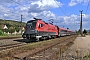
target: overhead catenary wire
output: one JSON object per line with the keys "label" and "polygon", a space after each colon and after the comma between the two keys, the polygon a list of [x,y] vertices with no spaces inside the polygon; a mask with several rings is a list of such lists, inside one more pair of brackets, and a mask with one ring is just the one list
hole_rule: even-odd
{"label": "overhead catenary wire", "polygon": [[[7,12],[5,9],[1,8],[0,9],[4,11],[5,11],[9,14],[13,14],[13,17],[16,13],[16,15],[20,16],[21,14],[11,10],[12,9],[8,9]],[[12,0],[10,0],[17,4],[21,6],[27,7],[26,6],[19,4],[19,3]],[[4,5],[5,4],[0,4],[0,5]],[[7,6],[7,5],[6,4],[6,6]],[[17,20],[17,19],[16,18],[16,20]]]}
{"label": "overhead catenary wire", "polygon": [[[6,9],[0,8],[2,10],[8,12],[6,13],[10,13],[19,14],[12,11],[9,9],[6,11]],[[0,5],[4,5],[2,4],[0,4]]]}
{"label": "overhead catenary wire", "polygon": [[[64,10],[60,7],[56,0],[54,0],[55,2],[59,7],[65,15],[66,17],[67,15]],[[62,0],[58,0],[61,2],[62,4]],[[65,22],[63,22],[63,25],[65,25]],[[70,24],[69,28],[71,26]],[[62,27],[65,28],[65,26]],[[66,11],[65,7],[64,8]],[[76,26],[75,23],[74,25]]]}
{"label": "overhead catenary wire", "polygon": [[[16,15],[15,14],[19,15],[23,15],[22,14],[14,12],[13,10],[12,12],[10,8],[7,12],[11,14],[12,14]],[[13,0],[10,0],[13,2],[23,7],[27,7],[24,5],[20,4],[20,3]],[[5,9],[0,9],[3,10],[5,11]],[[24,1],[28,2],[26,0]],[[31,2],[27,3],[30,4],[30,3]],[[23,19],[25,17],[24,15]],[[2,3],[1,5],[3,5]],[[27,19],[26,17],[25,19]]]}
{"label": "overhead catenary wire", "polygon": [[59,7],[66,16],[67,16],[63,9],[60,7],[56,1],[57,0],[54,0],[55,2]]}
{"label": "overhead catenary wire", "polygon": [[[13,0],[10,0],[17,4],[23,7],[27,7],[26,6],[19,3]],[[24,0],[27,2],[30,0],[28,0],[28,1]],[[30,3],[31,2],[28,3],[29,5]],[[27,19],[26,17],[25,19]],[[22,15],[22,14],[21,13],[21,15]],[[24,17],[25,17],[25,16],[24,15]]]}
{"label": "overhead catenary wire", "polygon": [[[62,0],[59,1],[62,3],[63,3]],[[67,11],[65,7],[63,6],[66,11]]]}
{"label": "overhead catenary wire", "polygon": [[24,6],[19,3],[14,1],[14,0],[10,0],[18,4],[19,5]]}
{"label": "overhead catenary wire", "polygon": [[[14,14],[11,16],[13,16],[18,13],[13,12],[10,10],[8,8],[7,12],[6,9],[0,8],[1,10],[6,12],[7,13],[2,13],[2,15],[7,14]],[[1,3],[0,5],[2,5]],[[4,17],[4,19],[5,19],[5,18]],[[16,20],[17,20],[17,19],[16,18]]]}
{"label": "overhead catenary wire", "polygon": [[90,2],[90,0],[88,2],[88,4],[86,9],[86,13],[84,14],[87,14],[88,9]]}
{"label": "overhead catenary wire", "polygon": [[[17,4],[23,7],[27,7],[26,6],[19,3],[13,0],[10,0]],[[28,1],[25,0],[25,2],[29,2]],[[31,3],[27,3],[29,4]]]}

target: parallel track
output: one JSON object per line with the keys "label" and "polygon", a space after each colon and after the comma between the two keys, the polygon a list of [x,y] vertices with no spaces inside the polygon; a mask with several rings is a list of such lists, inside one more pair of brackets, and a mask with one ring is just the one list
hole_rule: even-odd
{"label": "parallel track", "polygon": [[14,44],[2,45],[0,47],[0,51],[7,50],[11,48],[13,48],[23,46],[27,44],[25,43],[14,43]]}
{"label": "parallel track", "polygon": [[58,45],[64,43],[66,43],[67,44],[73,40],[70,39],[75,38],[77,37],[75,36],[76,37],[72,36],[66,39],[64,39],[60,41],[48,46],[40,49],[41,50],[36,50],[34,53],[30,54],[28,54],[22,58],[15,57],[21,60],[28,60],[29,58],[34,56],[35,55],[41,54],[40,53],[45,51]]}
{"label": "parallel track", "polygon": [[9,39],[21,38],[23,38],[21,36],[19,37],[0,37],[0,40]]}

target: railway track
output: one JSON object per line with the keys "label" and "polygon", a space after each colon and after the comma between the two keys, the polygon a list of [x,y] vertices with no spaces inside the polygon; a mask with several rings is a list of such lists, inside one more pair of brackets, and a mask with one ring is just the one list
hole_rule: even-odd
{"label": "railway track", "polygon": [[23,46],[28,44],[26,43],[14,43],[14,44],[2,45],[0,45],[0,52],[6,50],[18,47]]}
{"label": "railway track", "polygon": [[[61,56],[60,55],[62,54],[62,51],[60,50],[64,49],[64,45],[65,46],[72,42],[73,41],[68,39],[72,38],[74,37],[69,37],[71,38],[68,38],[59,42],[49,46],[43,49],[42,50],[35,53],[31,54],[30,55],[23,58],[23,60],[33,60],[31,59],[40,60],[56,60],[60,59],[61,60]],[[59,56],[57,57],[54,55],[58,54]],[[29,57],[29,58],[28,59],[28,57]]]}
{"label": "railway track", "polygon": [[[51,60],[51,58],[50,57],[53,56],[51,57],[55,56],[53,50],[54,49],[58,50],[59,51],[56,52],[60,53],[62,52],[57,52],[60,51],[60,49],[61,49],[65,48],[62,46],[69,45],[69,43],[73,42],[73,38],[74,39],[77,37],[73,35],[73,36],[70,37],[66,39],[64,39],[58,42],[56,42],[53,44],[42,48],[33,52],[34,53],[28,54],[27,52],[27,55],[21,58],[17,57],[13,57],[16,59],[19,58],[17,59],[24,60],[34,60],[32,59],[39,60],[45,60],[45,57],[48,57],[48,59],[46,60]],[[55,46],[57,46],[61,47],[59,48]],[[47,51],[47,52],[46,53],[46,51]],[[51,53],[51,51],[52,51],[52,52]],[[45,56],[45,54],[46,54],[46,55]],[[49,55],[51,56],[48,56]],[[43,57],[44,57],[44,58],[43,59]],[[52,60],[53,60],[53,59],[52,58]]]}
{"label": "railway track", "polygon": [[13,37],[15,36],[11,37],[0,37],[0,40],[7,39],[12,39],[19,38],[23,38],[21,36]]}

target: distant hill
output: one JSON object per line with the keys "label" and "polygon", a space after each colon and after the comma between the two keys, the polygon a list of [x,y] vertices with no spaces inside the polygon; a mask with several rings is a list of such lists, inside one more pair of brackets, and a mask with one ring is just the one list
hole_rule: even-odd
{"label": "distant hill", "polygon": [[[6,25],[8,28],[12,27],[16,27],[14,28],[19,27],[21,26],[21,22],[12,20],[6,20],[0,19],[0,29],[2,29],[2,25]],[[27,24],[24,22],[22,22],[22,26],[25,26]]]}

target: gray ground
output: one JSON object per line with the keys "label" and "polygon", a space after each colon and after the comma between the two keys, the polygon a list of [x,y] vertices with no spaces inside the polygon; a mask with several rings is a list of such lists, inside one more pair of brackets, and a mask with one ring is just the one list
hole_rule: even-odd
{"label": "gray ground", "polygon": [[87,37],[77,37],[76,40],[75,40],[73,45],[64,52],[66,53],[63,53],[63,57],[66,59],[67,56],[68,59],[67,60],[71,60],[78,59],[82,60],[84,56],[87,56],[85,55],[90,54],[90,35],[85,36]]}

